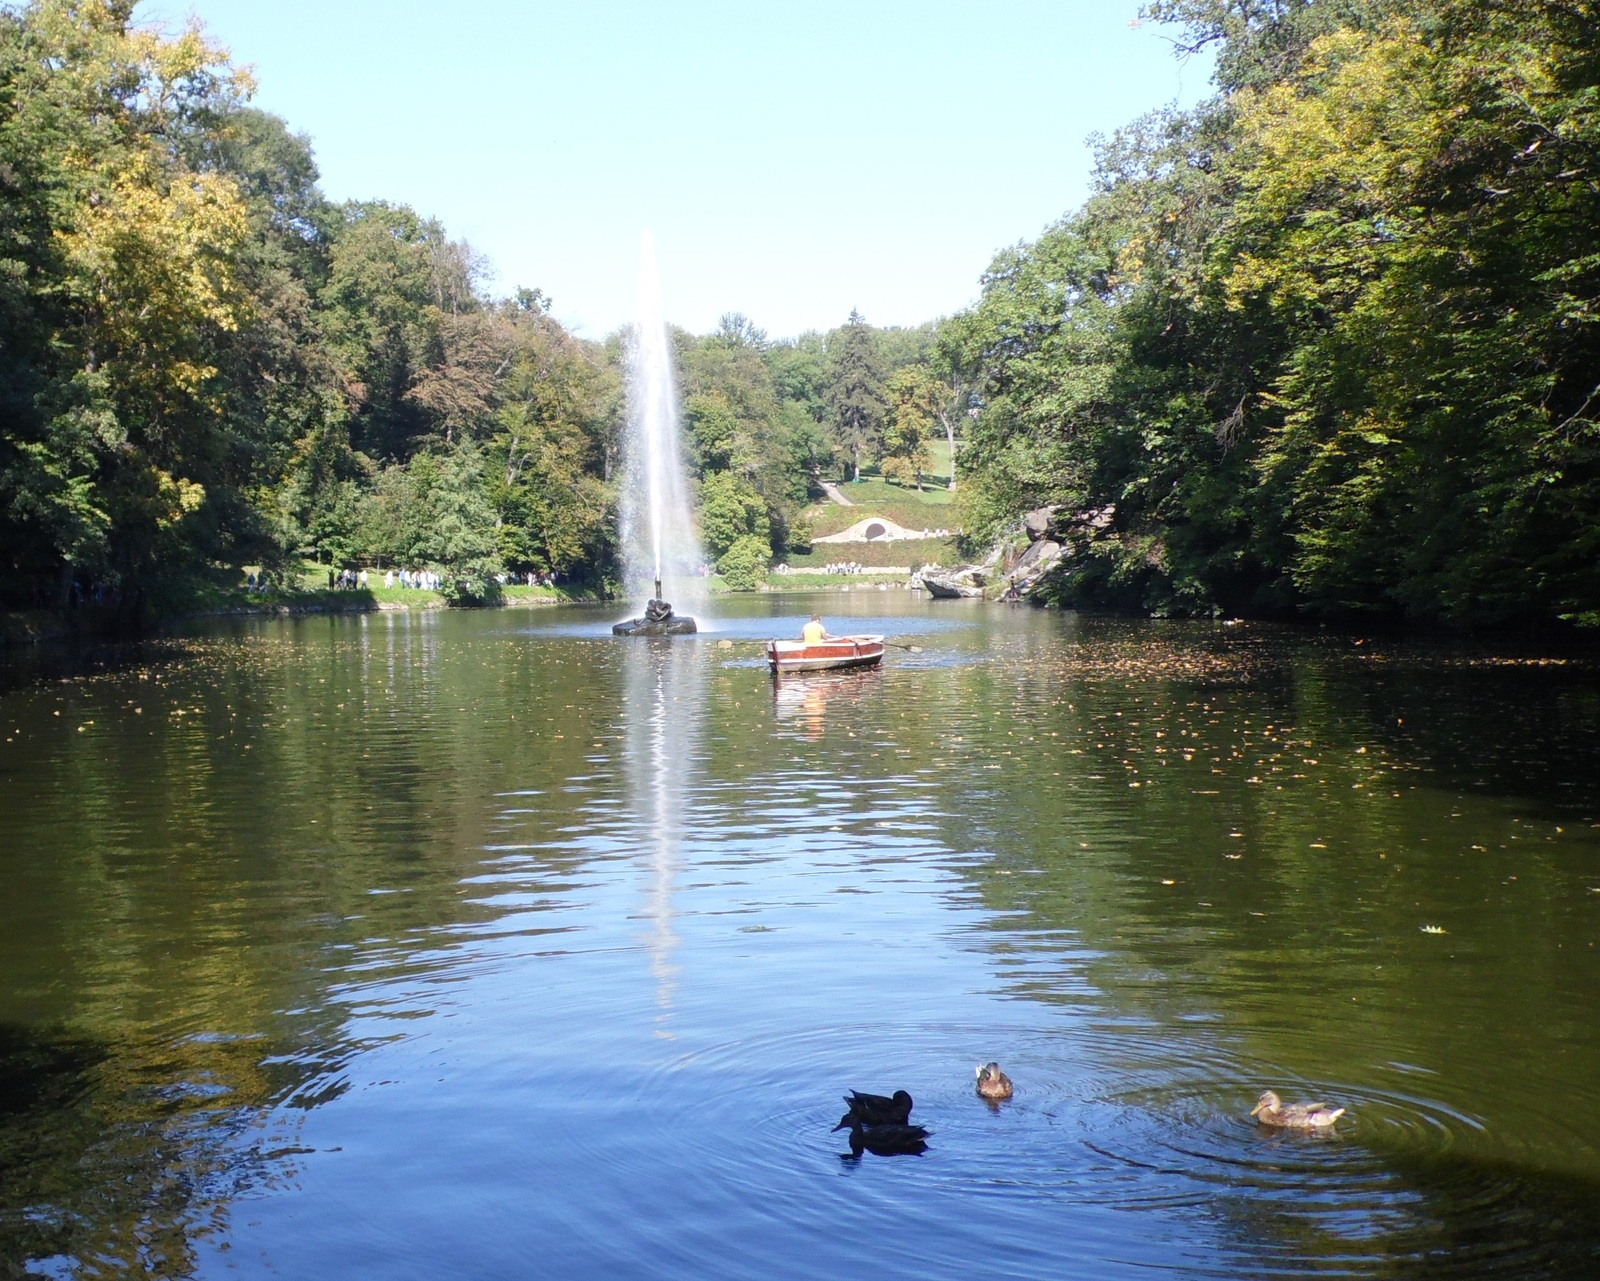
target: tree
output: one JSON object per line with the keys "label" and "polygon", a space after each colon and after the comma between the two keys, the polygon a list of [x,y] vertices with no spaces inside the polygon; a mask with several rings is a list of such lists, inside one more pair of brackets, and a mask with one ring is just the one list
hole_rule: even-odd
{"label": "tree", "polygon": [[519,570],[603,576],[615,556],[615,491],[605,478],[604,414],[598,408],[613,396],[612,375],[540,308],[517,302],[508,311],[513,349],[509,367],[495,389],[499,402],[495,432],[488,447],[485,480],[487,495],[495,511],[500,554],[507,564]]}
{"label": "tree", "polygon": [[684,401],[684,416],[688,426],[695,468],[702,475],[715,471],[724,471],[733,466],[735,457],[743,453],[740,421],[727,397],[718,390],[691,395]]}
{"label": "tree", "polygon": [[1188,47],[1216,42],[1222,95],[1189,113],[1158,112],[1098,143],[1095,191],[1082,209],[992,264],[979,305],[940,328],[940,362],[968,387],[976,411],[963,453],[966,527],[988,537],[1042,501],[1115,512],[1079,547],[1058,587],[1063,597],[1169,612],[1300,610],[1325,614],[1378,613],[1472,624],[1530,616],[1600,622],[1600,391],[1600,227],[1592,212],[1600,133],[1592,96],[1600,35],[1580,7],[1553,0],[1513,8],[1457,2],[1174,0],[1149,12],[1186,23]]}
{"label": "tree", "polygon": [[[244,560],[282,570],[299,554],[341,562],[383,556],[452,566],[474,596],[503,552],[530,566],[606,573],[615,546],[609,482],[621,386],[598,349],[563,332],[537,289],[494,304],[482,293],[483,261],[413,210],[381,202],[332,207],[320,193],[311,145],[276,117],[247,106],[251,83],[193,26],[173,35],[132,24],[127,0],[37,0],[0,8],[0,424],[0,602],[68,602],[77,586],[111,589],[133,620],[152,597],[177,598],[204,578],[227,579]],[[723,335],[728,359],[766,376],[759,332],[744,322]]]}
{"label": "tree", "polygon": [[852,458],[853,479],[859,481],[863,455],[873,453],[880,444],[886,406],[883,363],[878,352],[875,332],[857,311],[852,310],[849,318],[830,344],[830,362],[828,396],[834,430],[841,450]]}
{"label": "tree", "polygon": [[770,537],[770,526],[765,504],[758,493],[730,472],[714,472],[707,476],[700,490],[700,513],[701,535],[707,549],[716,558],[728,551],[739,539],[748,536],[759,538],[765,543]]}
{"label": "tree", "polygon": [[244,200],[231,176],[190,167],[182,143],[190,131],[212,127],[251,86],[195,28],[172,40],[130,28],[128,4],[41,2],[0,16],[0,91],[7,104],[0,142],[8,198],[0,218],[0,256],[7,264],[0,296],[7,332],[3,369],[8,412],[0,443],[0,498],[14,573],[35,582],[55,570],[63,603],[75,574],[117,586],[131,615],[138,612],[156,572],[193,572],[236,537],[249,509],[219,499],[246,469],[255,425],[230,421],[232,387],[222,373],[231,345],[252,320],[251,298],[237,266],[251,229]]}
{"label": "tree", "polygon": [[1400,0],[1152,0],[1141,9],[1141,17],[1179,26],[1183,32],[1176,42],[1177,52],[1185,58],[1210,46],[1216,46],[1215,82],[1227,93],[1242,89],[1261,89],[1294,78],[1316,39],[1338,31],[1381,20],[1386,13],[1400,8]]}
{"label": "tree", "polygon": [[930,461],[929,441],[941,401],[946,399],[945,390],[924,365],[907,365],[894,374],[887,383],[888,411],[883,450],[883,471],[904,485],[912,477],[921,492],[923,474]]}
{"label": "tree", "polygon": [[1428,28],[1401,18],[1314,41],[1294,82],[1236,95],[1241,173],[1234,216],[1210,259],[1225,297],[1236,307],[1264,304],[1281,317],[1291,344],[1272,392],[1280,417],[1261,461],[1263,481],[1284,495],[1295,585],[1308,606],[1321,611],[1395,611],[1467,622],[1499,621],[1524,611],[1581,615],[1600,604],[1593,568],[1600,506],[1600,233],[1588,179],[1600,157],[1591,75],[1600,39],[1564,5],[1535,5],[1517,15],[1446,3]]}

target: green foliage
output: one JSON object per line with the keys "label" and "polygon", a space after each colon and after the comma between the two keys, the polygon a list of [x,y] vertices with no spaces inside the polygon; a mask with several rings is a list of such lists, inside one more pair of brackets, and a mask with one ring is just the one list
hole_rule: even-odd
{"label": "green foliage", "polygon": [[881,468],[885,475],[904,484],[914,483],[919,492],[923,487],[923,475],[931,460],[930,442],[943,391],[939,382],[925,365],[908,365],[897,371],[887,384],[888,412]]}
{"label": "green foliage", "polygon": [[1591,191],[1575,180],[1600,159],[1600,127],[1591,75],[1600,39],[1553,7],[1517,17],[1450,4],[1440,7],[1436,31],[1397,19],[1316,41],[1302,65],[1310,94],[1279,86],[1238,100],[1243,176],[1232,233],[1220,239],[1211,265],[1231,306],[1263,302],[1281,316],[1293,339],[1271,393],[1275,415],[1260,462],[1263,479],[1286,496],[1295,586],[1310,606],[1323,611],[1374,610],[1491,623],[1530,609],[1545,616],[1584,609],[1594,600],[1596,552],[1600,552],[1600,436],[1593,390],[1600,382],[1600,231]]}
{"label": "green foliage", "polygon": [[590,577],[603,573],[615,555],[615,493],[604,477],[607,453],[605,407],[614,400],[620,387],[615,374],[590,359],[586,350],[536,307],[520,304],[504,319],[509,328],[509,368],[497,388],[498,407],[486,465],[487,495],[495,511],[500,555],[511,568]]}
{"label": "green foliage", "polygon": [[[809,543],[810,531],[795,528],[819,478],[838,464],[842,440],[840,422],[853,423],[851,439],[866,453],[849,452],[854,464],[881,447],[885,398],[882,382],[891,373],[915,371],[918,405],[950,406],[952,389],[931,370],[935,329],[875,330],[855,313],[845,325],[824,335],[811,333],[775,344],[743,315],[729,313],[714,333],[699,338],[677,331],[673,336],[679,363],[686,429],[694,469],[703,480],[701,522],[707,548],[719,556],[743,533],[765,534],[775,555]],[[902,432],[897,439],[911,465],[907,480],[915,482],[918,459],[926,466],[926,454]],[[764,520],[757,512],[754,498],[764,507]]]}
{"label": "green foliage", "polygon": [[737,538],[717,561],[716,567],[729,589],[740,592],[757,590],[764,582],[770,561],[770,549],[765,538],[750,533]]}
{"label": "green foliage", "polygon": [[[321,193],[309,141],[247,102],[252,86],[195,28],[173,37],[130,25],[131,5],[113,0],[39,0],[0,11],[0,333],[0,534],[9,555],[0,570],[0,601],[68,600],[74,581],[120,592],[132,612],[173,584],[227,575],[246,562],[287,583],[302,559],[327,567],[390,566],[436,570],[453,600],[491,599],[501,569],[604,584],[615,572],[617,447],[624,416],[619,340],[585,344],[560,328],[538,289],[486,297],[482,261],[437,222],[385,200],[332,205]],[[932,329],[873,331],[858,316],[840,330],[776,343],[746,317],[730,312],[708,336],[674,335],[708,543],[718,556],[748,538],[780,550],[810,542],[801,516],[818,476],[836,463],[835,411],[868,405],[889,371],[928,360]],[[879,411],[861,439],[876,449]]]}
{"label": "green foliage", "polygon": [[1600,28],[1566,3],[1487,7],[1451,0],[1416,5],[1320,0],[1265,7],[1233,0],[1163,0],[1147,12],[1183,24],[1186,48],[1216,43],[1222,96],[1194,112],[1152,115],[1100,144],[1097,189],[1083,209],[992,264],[979,305],[940,329],[938,360],[971,394],[963,517],[968,533],[987,540],[1037,504],[1116,510],[1111,526],[1083,535],[1056,588],[1062,598],[1172,612],[1299,610],[1325,614],[1376,613],[1470,624],[1592,614],[1600,598],[1600,229],[1591,186],[1600,156]]}
{"label": "green foliage", "polygon": [[702,475],[711,471],[725,471],[732,465],[736,452],[741,452],[740,422],[726,396],[718,391],[691,395],[685,400],[684,415],[689,428],[689,437],[698,469]]}
{"label": "green foliage", "polygon": [[455,564],[443,578],[441,591],[448,603],[459,607],[477,607],[498,604],[502,597],[502,587],[498,576],[501,571],[498,560],[488,557],[479,557]]}
{"label": "green foliage", "polygon": [[714,472],[705,479],[700,492],[700,518],[702,539],[708,551],[720,558],[743,538],[756,537],[766,546],[771,533],[766,507],[758,493],[729,472]]}
{"label": "green foliage", "polygon": [[831,343],[828,399],[839,449],[851,459],[854,479],[859,479],[863,457],[871,457],[880,445],[886,407],[884,385],[886,372],[875,332],[854,309],[835,342]]}
{"label": "green foliage", "polygon": [[1382,0],[1277,0],[1267,5],[1254,0],[1152,0],[1142,8],[1140,16],[1182,27],[1176,50],[1185,57],[1209,46],[1217,46],[1216,82],[1227,91],[1263,87],[1292,78],[1317,38],[1376,19],[1400,5]]}
{"label": "green foliage", "polygon": [[0,10],[0,331],[0,534],[9,554],[0,571],[0,602],[67,601],[71,585],[109,587],[134,621],[144,602],[229,565],[261,564],[277,575],[302,554],[339,566],[380,560],[443,569],[462,599],[486,599],[499,565],[604,579],[614,554],[613,466],[620,381],[599,350],[564,333],[535,289],[496,304],[480,293],[482,266],[470,249],[409,208],[378,202],[333,207],[321,195],[309,144],[275,117],[244,105],[252,87],[195,28],[172,37],[130,24],[130,4],[41,0]]}
{"label": "green foliage", "polygon": [[789,524],[786,551],[793,554],[805,554],[811,552],[814,535],[811,520],[803,514]]}
{"label": "green foliage", "polygon": [[[962,526],[971,552],[1044,503],[1088,514],[1051,589],[1061,598],[1171,613],[1246,612],[1382,615],[1468,623],[1600,617],[1600,94],[1600,23],[1570,0],[1487,5],[1461,0],[1151,0],[1146,15],[1175,25],[1180,49],[1215,49],[1219,96],[1190,112],[1156,112],[1097,142],[1097,178],[1085,206],[992,262],[977,306],[939,326],[875,330],[857,313],[832,331],[777,342],[736,312],[707,335],[673,334],[706,545],[719,560],[800,549],[849,512],[810,507],[823,477],[882,464],[860,493],[904,525]],[[282,578],[296,559],[436,568],[459,601],[492,599],[501,569],[606,582],[616,560],[616,469],[623,412],[619,340],[586,344],[562,330],[537,289],[488,298],[481,260],[437,223],[390,202],[331,205],[320,192],[309,142],[247,102],[252,86],[196,28],[171,37],[131,25],[128,3],[36,0],[0,12],[0,542],[0,601],[65,603],[75,582],[110,587],[132,620],[148,601],[248,562]],[[949,492],[919,494],[940,437],[962,475],[956,510],[923,511]]]}
{"label": "green foliage", "polygon": [[249,86],[196,31],[168,41],[129,27],[126,6],[43,0],[0,16],[0,168],[6,192],[0,207],[0,422],[0,538],[9,549],[6,594],[77,576],[113,582],[135,612],[156,565],[197,566],[251,533],[251,512],[224,493],[248,473],[265,434],[262,424],[242,415],[228,373],[259,321],[243,264],[250,227],[246,200],[232,176],[191,162],[183,141],[231,112]]}

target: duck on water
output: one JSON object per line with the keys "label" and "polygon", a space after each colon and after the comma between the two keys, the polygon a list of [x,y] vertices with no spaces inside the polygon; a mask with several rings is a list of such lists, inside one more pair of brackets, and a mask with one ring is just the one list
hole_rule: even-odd
{"label": "duck on water", "polygon": [[1342,1107],[1335,1108],[1322,1101],[1285,1104],[1274,1090],[1267,1090],[1262,1093],[1256,1106],[1250,1115],[1263,1125],[1277,1128],[1292,1129],[1320,1130],[1332,1127],[1339,1117],[1345,1114],[1346,1109]]}
{"label": "duck on water", "polygon": [[852,1091],[845,1098],[848,1110],[834,1130],[848,1128],[854,1120],[868,1126],[887,1125],[903,1125],[907,1123],[913,1104],[912,1096],[902,1089],[889,1096]]}
{"label": "duck on water", "polygon": [[1012,1081],[1001,1069],[999,1064],[992,1061],[976,1068],[976,1090],[980,1096],[991,1102],[1000,1102],[1011,1098],[1014,1091]]}

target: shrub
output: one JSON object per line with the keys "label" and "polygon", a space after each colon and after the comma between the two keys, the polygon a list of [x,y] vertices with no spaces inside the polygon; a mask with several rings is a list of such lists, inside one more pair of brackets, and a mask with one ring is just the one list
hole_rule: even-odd
{"label": "shrub", "polygon": [[440,589],[448,604],[459,607],[470,607],[498,604],[502,597],[502,587],[498,577],[500,568],[498,560],[484,557],[444,571],[441,575]]}
{"label": "shrub", "polygon": [[728,588],[735,591],[752,591],[757,589],[764,580],[770,557],[770,549],[765,538],[748,534],[738,538],[716,564]]}
{"label": "shrub", "polygon": [[808,553],[812,550],[814,534],[812,524],[806,516],[802,515],[795,518],[789,527],[787,537],[787,551],[803,554]]}

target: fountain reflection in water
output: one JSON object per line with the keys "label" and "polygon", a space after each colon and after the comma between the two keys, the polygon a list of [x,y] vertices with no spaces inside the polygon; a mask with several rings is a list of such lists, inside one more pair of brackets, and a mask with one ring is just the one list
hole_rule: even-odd
{"label": "fountain reflection in water", "polygon": [[630,814],[636,829],[640,861],[648,874],[639,919],[648,924],[644,938],[656,991],[656,1036],[672,1039],[669,1025],[679,969],[675,957],[680,941],[674,922],[674,896],[684,863],[683,847],[689,828],[689,809],[700,769],[698,752],[704,708],[706,670],[701,651],[654,642],[630,649],[626,664],[627,718],[625,766]]}
{"label": "fountain reflection in water", "polygon": [[675,615],[665,598],[668,587],[679,596],[697,582],[703,554],[693,522],[684,467],[680,425],[668,337],[662,311],[659,275],[652,236],[647,231],[642,239],[635,322],[627,347],[628,424],[625,439],[625,459],[621,530],[626,588],[632,595],[653,582],[654,592],[640,617],[616,624],[617,634],[669,635],[696,631],[694,619]]}

